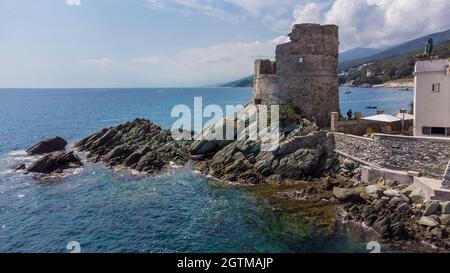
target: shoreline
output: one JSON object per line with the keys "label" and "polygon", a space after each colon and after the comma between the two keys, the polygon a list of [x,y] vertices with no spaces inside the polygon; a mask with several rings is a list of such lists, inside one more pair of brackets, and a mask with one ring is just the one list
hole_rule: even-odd
{"label": "shoreline", "polygon": [[364,84],[358,86],[340,85],[340,87],[345,88],[376,88],[397,89],[402,89],[399,91],[414,91],[415,85],[414,81],[390,81],[385,83],[381,84],[374,85]]}
{"label": "shoreline", "polygon": [[[208,179],[235,186],[248,185],[263,185],[276,189],[277,194],[301,203],[293,206],[292,210],[303,202],[314,204],[318,202],[339,207],[347,212],[343,220],[362,222],[368,227],[374,227],[375,232],[382,238],[390,242],[400,242],[404,244],[411,242],[426,241],[431,244],[438,243],[439,250],[448,251],[450,247],[448,237],[437,238],[434,233],[438,230],[446,234],[447,226],[425,229],[419,221],[431,204],[421,201],[419,207],[411,198],[404,187],[382,183],[378,186],[371,184],[365,184],[360,181],[361,167],[358,163],[338,157],[330,148],[328,144],[330,140],[326,131],[314,131],[305,120],[302,126],[291,131],[283,131],[284,137],[278,149],[272,153],[260,151],[259,141],[234,141],[230,143],[212,143],[207,141],[181,142],[177,141],[170,136],[170,132],[145,119],[136,119],[114,127],[106,128],[73,144],[76,152],[82,154],[82,158],[93,163],[102,163],[107,167],[116,171],[123,169],[150,175],[160,174],[173,166],[190,166],[193,172],[198,173]],[[283,188],[303,183],[304,189],[292,192],[283,192]],[[394,216],[400,208],[405,213],[398,217]],[[370,211],[368,216],[366,210],[373,211],[376,206],[377,215]],[[313,212],[321,207],[309,206]],[[376,187],[373,192],[369,192],[369,187]]]}

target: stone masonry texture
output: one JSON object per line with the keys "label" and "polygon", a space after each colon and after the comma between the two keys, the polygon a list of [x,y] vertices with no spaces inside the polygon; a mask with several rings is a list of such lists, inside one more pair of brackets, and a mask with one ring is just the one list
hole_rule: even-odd
{"label": "stone masonry texture", "polygon": [[438,179],[443,179],[443,176],[447,169],[450,158],[450,140],[429,138],[393,136],[387,135],[376,134],[374,139],[370,139],[346,134],[334,133],[335,145],[335,150],[341,152],[377,166],[396,170],[419,171],[425,176]]}
{"label": "stone masonry texture", "polygon": [[269,60],[256,60],[255,65],[254,98],[264,104],[288,104],[299,110],[306,119],[315,120],[320,127],[330,127],[330,112],[339,112],[338,60],[339,46],[338,27],[334,25],[300,24],[294,26],[292,31],[289,35],[291,41],[287,43],[278,45],[276,49],[276,63]]}

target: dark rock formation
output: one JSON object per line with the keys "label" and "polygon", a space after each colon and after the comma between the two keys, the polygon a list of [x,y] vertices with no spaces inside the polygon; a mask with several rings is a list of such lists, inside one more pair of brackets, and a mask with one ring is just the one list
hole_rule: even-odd
{"label": "dark rock formation", "polygon": [[17,165],[13,167],[12,168],[13,171],[16,172],[21,171],[26,169],[26,165],[24,164],[21,164]]}
{"label": "dark rock formation", "polygon": [[[380,195],[381,188],[377,186],[371,185],[366,188],[365,202],[363,203],[348,199],[344,200],[340,199],[342,202],[346,202],[343,207],[345,212],[344,219],[350,221],[354,221],[362,223],[371,228],[384,239],[399,241],[412,241],[419,242],[424,241],[442,249],[450,249],[450,240],[449,236],[450,230],[445,213],[441,215],[440,204],[435,201],[430,202],[427,204],[414,204],[413,200],[404,193],[412,192],[408,189],[387,189]],[[350,192],[356,189],[346,189]]]}
{"label": "dark rock formation", "polygon": [[[198,170],[205,174],[224,180],[249,183],[281,183],[284,179],[305,180],[321,177],[326,174],[334,175],[337,161],[329,144],[330,139],[326,132],[314,132],[306,136],[293,136],[287,139],[282,137],[279,145],[275,151],[261,151],[261,141],[244,140],[232,142],[222,148],[217,145],[208,145],[203,141],[201,146],[199,143],[194,143],[192,147],[212,147],[206,150],[203,160],[196,161],[195,166]],[[194,152],[198,156],[198,148]]]}
{"label": "dark rock formation", "polygon": [[61,172],[66,169],[73,168],[81,167],[83,165],[80,160],[78,156],[77,156],[72,152],[68,153],[61,153],[49,154],[41,158],[32,164],[27,168],[27,171],[33,173],[48,174]]}
{"label": "dark rock formation", "polygon": [[86,138],[76,143],[75,147],[81,151],[85,151],[89,160],[96,162],[103,162],[110,166],[122,166],[148,173],[153,173],[161,170],[166,167],[172,162],[181,165],[186,164],[189,159],[189,151],[190,143],[183,141],[177,141],[173,139],[170,131],[165,130],[145,119],[137,119],[115,127],[105,129]]}
{"label": "dark rock formation", "polygon": [[362,190],[358,188],[343,188],[335,187],[333,190],[333,194],[339,201],[344,202],[364,202],[364,200],[361,196]]}
{"label": "dark rock formation", "polygon": [[37,155],[55,152],[58,151],[64,150],[67,144],[65,140],[60,137],[56,137],[54,138],[45,140],[38,143],[33,146],[26,151],[29,155]]}

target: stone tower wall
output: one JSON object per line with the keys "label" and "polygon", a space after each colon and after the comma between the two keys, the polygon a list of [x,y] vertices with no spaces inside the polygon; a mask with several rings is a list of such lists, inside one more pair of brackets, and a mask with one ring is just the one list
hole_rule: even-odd
{"label": "stone tower wall", "polygon": [[291,41],[277,46],[276,53],[276,63],[265,60],[256,60],[255,65],[254,98],[256,102],[260,102],[264,104],[288,104],[300,110],[303,116],[309,119],[315,120],[320,127],[330,127],[330,113],[339,111],[338,58],[339,50],[338,27],[334,25],[301,24],[294,26],[293,31],[289,35]]}
{"label": "stone tower wall", "polygon": [[256,60],[255,63],[254,78],[253,99],[259,104],[264,104],[268,105],[273,104],[279,104],[279,97],[279,78],[276,73],[276,63],[269,60]]}
{"label": "stone tower wall", "polygon": [[[289,104],[300,109],[304,116],[310,119],[315,119],[318,125],[322,127],[326,127],[330,126],[330,113],[339,111],[338,57],[339,51],[338,27],[333,25],[322,26],[315,24],[303,24],[301,25],[295,25],[291,34],[290,33],[291,42],[277,46],[276,52],[277,68],[280,83],[279,88],[282,102]],[[304,62],[299,62],[301,58]]]}

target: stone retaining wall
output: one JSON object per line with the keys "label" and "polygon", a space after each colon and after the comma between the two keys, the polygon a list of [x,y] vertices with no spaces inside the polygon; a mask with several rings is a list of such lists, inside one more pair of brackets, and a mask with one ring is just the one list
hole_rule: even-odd
{"label": "stone retaining wall", "polygon": [[375,134],[373,139],[338,133],[333,133],[334,137],[336,151],[352,156],[381,168],[387,168],[395,170],[416,171],[420,172],[425,176],[438,179],[442,179],[443,175],[446,171],[450,158],[450,139],[440,138],[412,137]]}

